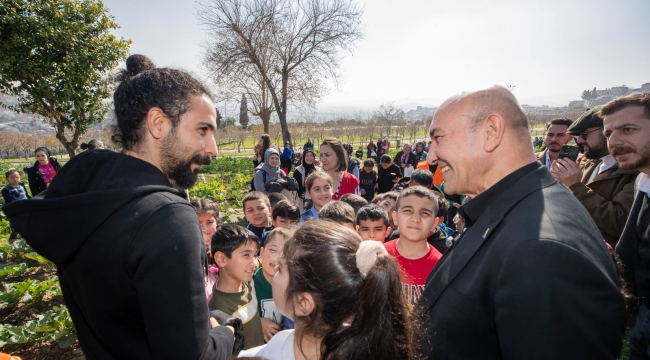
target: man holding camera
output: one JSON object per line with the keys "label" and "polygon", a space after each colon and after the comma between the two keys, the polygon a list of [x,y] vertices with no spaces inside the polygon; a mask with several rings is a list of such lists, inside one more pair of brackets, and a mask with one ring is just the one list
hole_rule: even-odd
{"label": "man holding camera", "polygon": [[572,137],[567,132],[568,127],[572,124],[572,120],[564,118],[557,118],[550,121],[547,125],[547,129],[545,135],[544,142],[546,149],[543,151],[535,154],[538,161],[544,165],[550,170],[553,162],[559,158],[561,147],[571,141]]}
{"label": "man holding camera", "polygon": [[597,114],[601,107],[597,106],[588,110],[567,129],[568,133],[577,137],[576,142],[584,147],[584,158],[579,164],[566,158],[558,159],[551,169],[551,173],[557,181],[567,187],[571,192],[584,206],[598,227],[603,237],[614,248],[621,235],[630,212],[634,197],[634,182],[639,172],[635,170],[621,170],[615,159],[611,156],[607,146],[607,140],[603,134],[603,119]]}

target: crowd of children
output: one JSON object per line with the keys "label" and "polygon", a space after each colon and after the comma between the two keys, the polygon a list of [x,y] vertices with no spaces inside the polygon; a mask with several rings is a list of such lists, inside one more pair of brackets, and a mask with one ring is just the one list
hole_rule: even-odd
{"label": "crowd of children", "polygon": [[[414,347],[412,343],[414,329],[409,314],[424,288],[427,277],[445,250],[432,246],[431,239],[438,231],[448,205],[443,195],[422,186],[409,186],[401,192],[389,190],[401,179],[401,172],[388,155],[382,156],[378,173],[373,158],[366,159],[360,172],[360,192],[341,194],[336,201],[335,187],[341,188],[327,172],[310,167],[312,151],[308,151],[300,199],[305,199],[304,210],[295,205],[295,198],[290,199],[277,192],[250,191],[241,202],[248,226],[220,224],[219,204],[206,198],[191,201],[198,218],[207,254],[205,266],[205,293],[210,310],[220,310],[241,320],[243,327],[243,350],[239,356],[259,356],[270,359],[292,359],[300,351],[300,358],[412,358]],[[6,203],[30,198],[18,171],[12,168],[5,173],[8,183],[1,191]],[[330,161],[335,162],[339,150],[333,150]],[[270,147],[266,153],[277,156]],[[331,148],[337,149],[338,144],[332,141]]]}
{"label": "crowd of children", "polygon": [[[217,204],[209,200],[196,200],[192,202],[199,218],[210,258],[206,270],[206,294],[211,310],[220,310],[241,320],[243,324],[244,346],[240,356],[255,356],[269,359],[318,358],[394,358],[407,359],[413,357],[413,322],[408,316],[423,290],[427,277],[442,255],[428,240],[441,224],[440,205],[446,201],[426,186],[410,186],[401,192],[386,192],[370,199],[349,193],[337,201],[332,200],[332,179],[323,171],[314,171],[306,177],[305,190],[309,200],[308,208],[301,216],[298,207],[282,195],[251,191],[243,200],[243,210],[249,226],[219,225],[219,212]],[[398,238],[390,240],[393,233],[398,233]],[[370,343],[374,346],[359,346]]]}

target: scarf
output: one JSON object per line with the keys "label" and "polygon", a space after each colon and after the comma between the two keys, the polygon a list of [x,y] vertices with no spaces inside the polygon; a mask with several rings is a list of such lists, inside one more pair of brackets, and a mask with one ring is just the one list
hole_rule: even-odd
{"label": "scarf", "polygon": [[302,181],[306,180],[306,176],[308,175],[314,170],[315,166],[315,161],[311,163],[313,164],[308,164],[304,161],[307,153],[312,153],[315,159],[315,154],[313,150],[309,149],[308,149],[303,152],[302,163],[303,168],[305,172],[305,179]]}
{"label": "scarf", "polygon": [[404,164],[408,163],[409,155],[409,154],[404,153],[401,158],[401,163]]}
{"label": "scarf", "polygon": [[268,174],[273,176],[274,175],[280,177],[282,177],[284,174],[280,168],[280,164],[278,162],[278,165],[274,167],[270,167],[268,159],[273,154],[280,155],[278,151],[279,150],[277,150],[273,148],[269,148],[265,151],[264,156],[264,162],[262,165],[261,170],[266,172]]}

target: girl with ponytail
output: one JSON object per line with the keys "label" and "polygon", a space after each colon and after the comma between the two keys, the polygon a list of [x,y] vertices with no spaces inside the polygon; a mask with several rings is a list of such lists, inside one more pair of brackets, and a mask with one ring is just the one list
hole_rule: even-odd
{"label": "girl with ponytail", "polygon": [[309,221],[296,230],[293,237],[285,244],[272,285],[274,302],[281,313],[295,321],[295,330],[281,331],[272,338],[268,344],[242,352],[239,356],[260,356],[271,360],[280,359],[413,359],[413,330],[407,304],[402,300],[399,268],[382,244],[374,241],[363,242],[356,233],[340,225],[324,221]]}

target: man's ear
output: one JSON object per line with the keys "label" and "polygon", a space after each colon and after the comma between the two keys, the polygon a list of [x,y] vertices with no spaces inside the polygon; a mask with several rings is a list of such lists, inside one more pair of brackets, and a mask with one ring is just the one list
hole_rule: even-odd
{"label": "man's ear", "polygon": [[498,114],[494,113],[489,115],[483,120],[482,129],[482,135],[484,139],[483,149],[487,152],[493,152],[502,142],[505,131],[505,127],[506,123],[504,118]]}
{"label": "man's ear", "polygon": [[225,267],[227,263],[227,258],[223,252],[219,251],[218,251],[214,253],[214,260],[218,267],[221,268]]}
{"label": "man's ear", "polygon": [[359,225],[356,225],[355,228],[356,232],[359,233]]}
{"label": "man's ear", "polygon": [[264,251],[264,247],[262,247],[264,246],[260,247],[259,251],[259,255],[260,257],[262,256]]}
{"label": "man's ear", "polygon": [[147,119],[146,123],[148,131],[154,139],[161,139],[166,133],[166,124],[170,121],[161,109],[157,107],[152,107],[147,114]]}
{"label": "man's ear", "polygon": [[305,317],[310,315],[314,311],[315,307],[315,303],[314,299],[311,294],[307,293],[308,292],[303,292],[298,295],[294,304],[294,314],[297,316],[303,316]]}
{"label": "man's ear", "polygon": [[386,237],[390,235],[391,230],[392,230],[390,226],[388,226],[386,230]]}
{"label": "man's ear", "polygon": [[394,210],[391,214],[393,222],[393,224],[397,225],[397,211]]}

